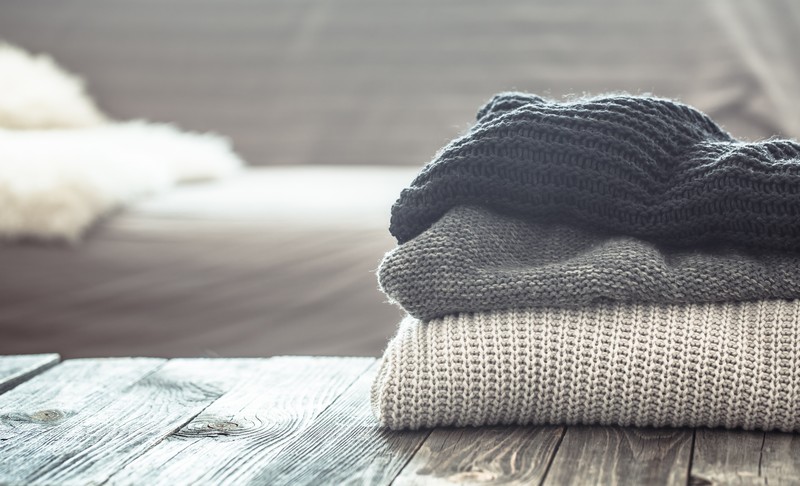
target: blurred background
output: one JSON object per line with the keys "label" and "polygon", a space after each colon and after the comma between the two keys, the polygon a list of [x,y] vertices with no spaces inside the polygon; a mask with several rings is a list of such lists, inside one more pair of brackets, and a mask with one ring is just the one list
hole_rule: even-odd
{"label": "blurred background", "polygon": [[515,89],[552,97],[622,91],[676,98],[703,110],[738,138],[800,137],[800,3],[790,0],[678,0],[663,2],[624,0],[460,1],[446,0],[4,0],[0,5],[0,38],[35,53],[47,53],[68,70],[84,78],[88,92],[110,118],[170,121],[188,130],[211,131],[228,136],[249,167],[239,175],[213,183],[185,185],[136,202],[93,226],[80,243],[65,245],[12,241],[0,248],[0,353],[61,352],[65,357],[123,355],[192,356],[255,356],[288,354],[379,355],[402,315],[379,292],[373,270],[394,243],[387,231],[391,202],[441,146],[470,126],[478,108],[496,92]]}

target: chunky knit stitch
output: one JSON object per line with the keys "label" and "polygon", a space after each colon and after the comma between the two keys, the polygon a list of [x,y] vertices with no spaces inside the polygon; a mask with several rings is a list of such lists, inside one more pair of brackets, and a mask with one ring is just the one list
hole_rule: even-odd
{"label": "chunky knit stitch", "polygon": [[444,426],[473,426],[503,424],[610,424],[626,426],[699,426],[791,431],[800,429],[800,300],[741,303],[674,305],[630,304],[600,304],[579,309],[548,308],[451,316],[425,323],[408,317],[388,346],[372,391],[372,409],[382,425],[397,429]]}
{"label": "chunky knit stitch", "polygon": [[578,307],[601,301],[669,303],[694,303],[787,298],[800,298],[800,253],[751,251],[728,247],[693,249],[667,247],[631,237],[606,235],[568,225],[536,222],[496,213],[486,208],[457,206],[417,237],[387,254],[378,271],[381,289],[415,318],[428,319],[463,312],[492,311],[539,306]]}
{"label": "chunky knit stitch", "polygon": [[738,142],[700,111],[673,101],[648,97],[608,96],[561,103],[526,94],[506,93],[497,96],[479,111],[476,124],[467,134],[448,144],[402,193],[392,210],[391,231],[400,243],[410,241],[456,205],[476,204],[535,219],[570,220],[583,225],[675,245],[690,245],[710,241],[724,241],[751,247],[800,250],[800,144],[780,139],[754,143]]}

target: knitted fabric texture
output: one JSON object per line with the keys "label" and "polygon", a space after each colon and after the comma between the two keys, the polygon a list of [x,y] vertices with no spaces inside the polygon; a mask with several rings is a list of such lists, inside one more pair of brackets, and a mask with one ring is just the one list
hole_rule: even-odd
{"label": "knitted fabric texture", "polygon": [[709,241],[724,241],[751,247],[800,250],[800,144],[780,139],[748,144],[732,138],[703,113],[674,101],[647,97],[607,96],[561,103],[522,93],[499,94],[478,112],[477,124],[465,135],[448,144],[402,193],[393,207],[390,230],[400,243],[410,241],[456,205],[475,204],[538,219],[568,220],[587,226],[675,245],[692,245]]}
{"label": "knitted fabric texture", "polygon": [[510,424],[610,424],[626,426],[718,427],[790,431],[800,430],[800,325],[800,301],[777,300],[742,303],[680,305],[602,304],[575,310],[553,308],[459,315],[423,323],[408,317],[388,346],[372,390],[371,405],[381,425],[394,429],[414,429],[423,427]]}
{"label": "knitted fabric texture", "polygon": [[422,234],[387,254],[378,271],[382,291],[414,317],[428,319],[456,313],[502,310],[540,306],[577,307],[601,301],[652,303],[692,303],[800,298],[800,255],[786,252],[747,251],[737,248],[677,249],[626,236],[609,236],[568,225],[534,222],[496,213],[486,208],[458,206],[452,209]]}

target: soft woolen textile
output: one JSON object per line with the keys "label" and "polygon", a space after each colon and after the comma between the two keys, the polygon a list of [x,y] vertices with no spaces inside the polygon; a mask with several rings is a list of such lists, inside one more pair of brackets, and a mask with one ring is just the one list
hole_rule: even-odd
{"label": "soft woolen textile", "polygon": [[97,126],[108,122],[107,118],[98,108],[86,91],[83,81],[77,76],[64,70],[50,57],[44,54],[33,54],[15,46],[0,42],[0,129],[29,130],[80,128]]}
{"label": "soft woolen textile", "polygon": [[497,213],[484,207],[456,206],[420,235],[388,252],[377,272],[382,290],[415,318],[430,319],[456,313],[504,310],[537,306],[578,307],[601,301],[644,303],[692,303],[800,298],[800,253],[773,251],[749,251],[736,247],[682,248],[659,245],[634,237],[609,235],[565,224],[535,222]]}
{"label": "soft woolen textile", "polygon": [[217,135],[182,131],[171,125],[137,121],[121,123],[113,123],[77,129],[19,130],[0,130],[0,241],[26,241],[30,239],[58,242],[78,242],[88,228],[113,211],[144,196],[166,190],[181,182],[211,180],[221,178],[238,171],[243,162],[233,150],[229,140]]}
{"label": "soft woolen textile", "polygon": [[103,115],[86,91],[80,78],[63,70],[48,56],[30,54],[16,47],[0,43],[0,187],[0,242],[38,240],[53,242],[76,242],[103,217],[141,197],[168,189],[178,183],[218,179],[238,171],[244,163],[233,150],[228,139],[214,134],[185,132],[172,125],[142,121],[116,122]]}
{"label": "soft woolen textile", "polygon": [[669,305],[635,304],[602,304],[576,309],[546,308],[460,315],[424,322],[407,317],[387,348],[372,390],[371,405],[381,425],[394,429],[414,429],[424,427],[511,424],[605,424],[628,426],[718,427],[790,431],[800,431],[800,301],[771,300],[748,303]]}
{"label": "soft woolen textile", "polygon": [[800,144],[782,139],[750,143],[738,141],[698,110],[671,100],[619,95],[554,102],[529,94],[507,93],[498,95],[479,111],[476,125],[463,136],[446,145],[403,192],[393,207],[390,230],[401,244],[417,236],[454,206],[469,204],[485,205],[505,212],[540,219],[570,220],[578,224],[666,243],[687,246],[709,241],[724,241],[751,247],[800,250]]}

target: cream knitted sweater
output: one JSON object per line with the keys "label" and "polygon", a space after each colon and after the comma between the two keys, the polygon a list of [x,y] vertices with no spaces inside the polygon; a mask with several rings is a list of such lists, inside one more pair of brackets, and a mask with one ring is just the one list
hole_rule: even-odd
{"label": "cream knitted sweater", "polygon": [[461,426],[558,423],[651,426],[700,426],[791,431],[800,430],[800,305],[800,301],[771,300],[754,302],[693,304],[598,304],[575,309],[547,308],[453,315],[426,322],[407,317],[386,350],[371,396],[373,410],[382,425],[398,429],[454,425]]}

